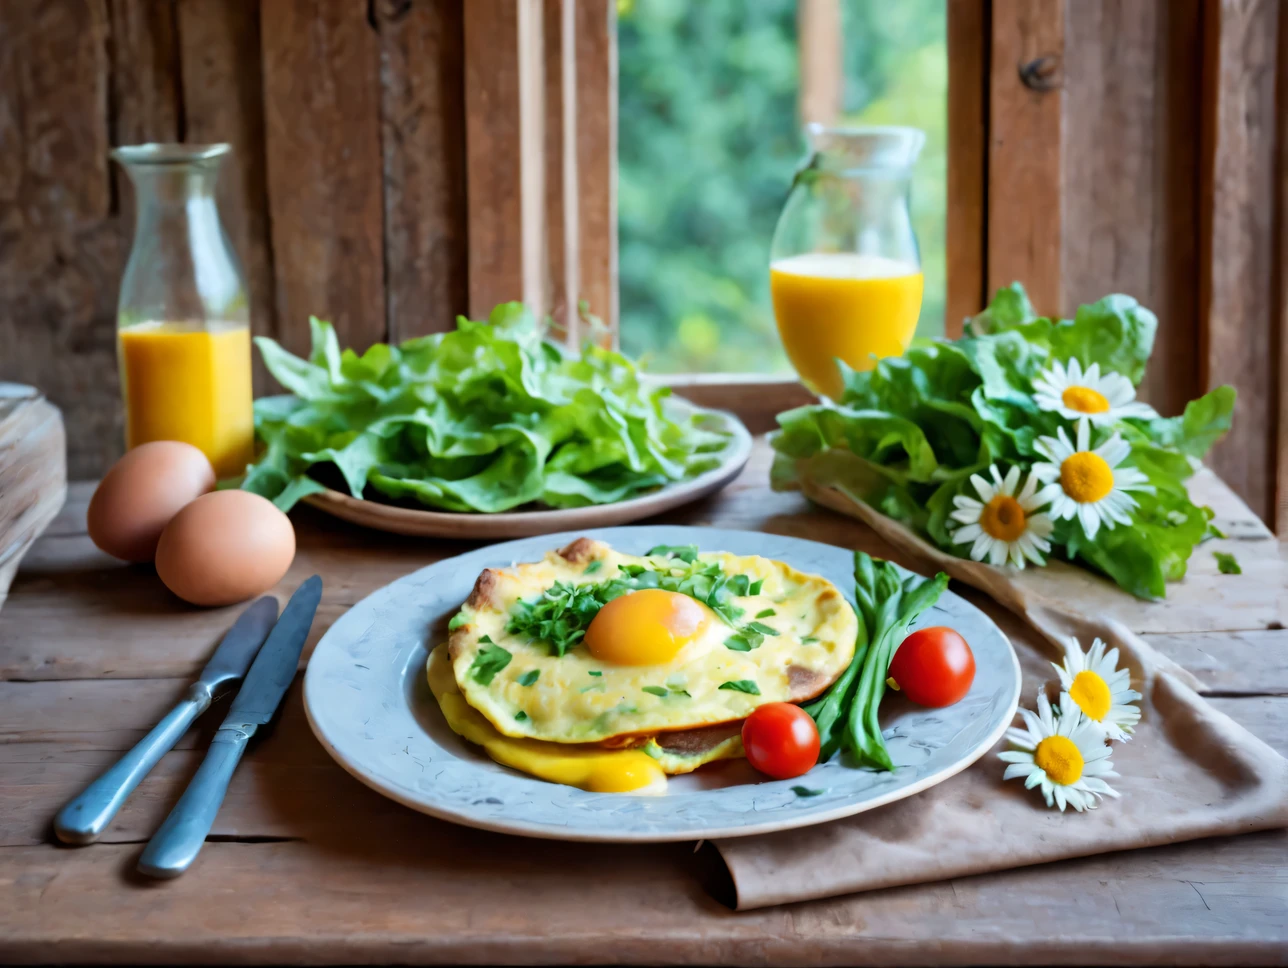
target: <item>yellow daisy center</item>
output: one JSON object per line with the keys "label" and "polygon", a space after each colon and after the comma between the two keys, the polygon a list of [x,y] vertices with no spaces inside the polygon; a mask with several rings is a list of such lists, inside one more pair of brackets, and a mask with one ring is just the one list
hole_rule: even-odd
{"label": "yellow daisy center", "polygon": [[1010,496],[999,494],[994,497],[985,507],[980,516],[980,527],[994,539],[1012,543],[1024,534],[1026,523],[1026,514],[1017,500]]}
{"label": "yellow daisy center", "polygon": [[1076,744],[1067,737],[1057,735],[1048,737],[1040,742],[1035,751],[1034,757],[1036,765],[1041,768],[1052,782],[1065,786],[1072,785],[1080,779],[1084,766],[1084,759]]}
{"label": "yellow daisy center", "polygon": [[1069,386],[1062,392],[1062,401],[1065,406],[1081,413],[1090,414],[1097,414],[1109,411],[1110,405],[1106,397],[1098,391],[1087,387],[1077,386]]}
{"label": "yellow daisy center", "polygon": [[1101,500],[1112,491],[1114,484],[1113,471],[1102,457],[1090,451],[1081,451],[1073,454],[1062,462],[1060,476],[1060,483],[1065,493],[1079,503],[1093,503]]}
{"label": "yellow daisy center", "polygon": [[1088,717],[1098,722],[1103,721],[1109,711],[1111,704],[1111,692],[1105,680],[1098,674],[1089,670],[1084,670],[1076,675],[1069,690],[1069,695]]}

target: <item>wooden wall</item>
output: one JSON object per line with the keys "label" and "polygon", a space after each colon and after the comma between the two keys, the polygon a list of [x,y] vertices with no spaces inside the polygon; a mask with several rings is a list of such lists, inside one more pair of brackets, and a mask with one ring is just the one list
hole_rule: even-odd
{"label": "wooden wall", "polygon": [[[128,180],[107,158],[110,146],[148,141],[230,141],[236,151],[221,176],[221,213],[246,270],[254,329],[298,351],[307,348],[309,313],[333,320],[344,344],[356,347],[448,328],[458,313],[486,314],[497,301],[522,298],[554,313],[565,328],[575,327],[578,300],[609,320],[615,318],[615,164],[601,149],[615,112],[615,26],[612,0],[23,0],[0,10],[0,378],[37,384],[63,409],[69,433],[70,472],[75,478],[99,474],[122,448],[115,351],[115,302],[132,232],[133,205]],[[273,388],[265,372],[256,373],[259,393]],[[546,128],[557,129],[560,137],[544,143]]]}
{"label": "wooden wall", "polygon": [[975,312],[989,291],[1016,278],[1024,282],[1040,311],[1066,313],[1109,292],[1127,292],[1158,313],[1159,336],[1142,395],[1166,414],[1178,413],[1187,401],[1215,385],[1231,382],[1240,392],[1234,430],[1210,455],[1213,466],[1266,522],[1288,531],[1288,308],[1279,284],[1285,251],[1288,108],[1284,85],[1288,72],[1288,20],[1278,0],[948,0],[950,60],[949,323]]}

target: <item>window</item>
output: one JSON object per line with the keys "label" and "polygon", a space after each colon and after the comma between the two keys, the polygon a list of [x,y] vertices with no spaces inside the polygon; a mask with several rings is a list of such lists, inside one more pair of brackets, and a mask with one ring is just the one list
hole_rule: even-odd
{"label": "window", "polygon": [[[911,202],[927,281],[918,334],[942,336],[944,315],[947,88],[946,13],[944,0],[772,0],[704,0],[618,0],[619,90],[618,194],[621,345],[627,353],[647,357],[654,373],[731,372],[791,373],[777,336],[767,287],[770,239],[794,171],[803,158],[802,120],[821,120],[844,124],[906,124],[924,129],[928,138],[914,177]],[[808,64],[803,91],[801,62]]]}

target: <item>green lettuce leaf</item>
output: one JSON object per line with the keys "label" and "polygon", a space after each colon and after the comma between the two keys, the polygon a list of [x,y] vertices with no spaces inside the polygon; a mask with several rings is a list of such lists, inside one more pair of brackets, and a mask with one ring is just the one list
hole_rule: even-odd
{"label": "green lettuce leaf", "polygon": [[486,323],[459,318],[456,331],[411,339],[396,346],[376,343],[361,354],[341,348],[331,324],[311,317],[312,348],[307,359],[296,357],[268,338],[255,340],[267,368],[291,395],[255,401],[256,432],[263,450],[241,485],[272,500],[284,509],[327,485],[343,487],[358,498],[374,493],[443,510],[492,513],[539,502],[552,507],[571,507],[620,501],[717,466],[730,437],[721,419],[705,415],[678,417],[666,403],[667,389],[646,384],[633,364],[620,354],[590,345],[574,356],[545,341],[533,315],[518,302],[497,306]]}
{"label": "green lettuce leaf", "polygon": [[[960,495],[978,498],[969,476],[996,465],[1003,474],[1017,464],[1024,474],[1045,457],[1036,450],[1037,439],[1075,430],[1059,413],[1041,410],[1034,398],[1034,382],[1054,363],[1078,359],[1084,368],[1098,363],[1101,373],[1119,373],[1140,384],[1158,327],[1154,315],[1128,296],[1112,295],[1079,309],[1072,320],[1038,317],[1020,284],[999,290],[989,308],[966,323],[962,340],[915,343],[903,356],[879,361],[871,370],[856,372],[841,364],[844,388],[840,401],[798,408],[778,415],[779,429],[770,437],[775,453],[770,482],[776,490],[799,488],[803,483],[834,487],[917,531],[951,554],[967,555],[971,545],[954,543],[953,499]],[[1195,545],[1211,533],[1211,512],[1191,503],[1185,485],[1201,458],[1230,425],[1236,397],[1232,387],[1220,387],[1189,404],[1181,417],[1118,420],[1094,434],[1097,445],[1115,431],[1132,447],[1127,464],[1145,473],[1152,491],[1132,493],[1137,502],[1132,526],[1101,527],[1092,540],[1072,521],[1057,522],[1052,553],[1106,574],[1129,592],[1143,598],[1163,597],[1166,582],[1182,578]]]}

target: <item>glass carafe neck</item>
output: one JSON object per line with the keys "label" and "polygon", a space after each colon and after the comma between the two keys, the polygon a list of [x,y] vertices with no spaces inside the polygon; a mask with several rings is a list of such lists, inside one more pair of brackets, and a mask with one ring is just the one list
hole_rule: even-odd
{"label": "glass carafe neck", "polygon": [[842,127],[811,123],[806,126],[806,135],[811,151],[810,168],[844,176],[868,176],[892,179],[907,179],[925,142],[925,134],[916,128],[893,126],[865,127]]}
{"label": "glass carafe neck", "polygon": [[115,148],[111,154],[127,172],[134,187],[140,215],[149,206],[185,205],[192,198],[213,197],[221,163],[231,149],[228,144],[193,145],[177,144],[146,144]]}

